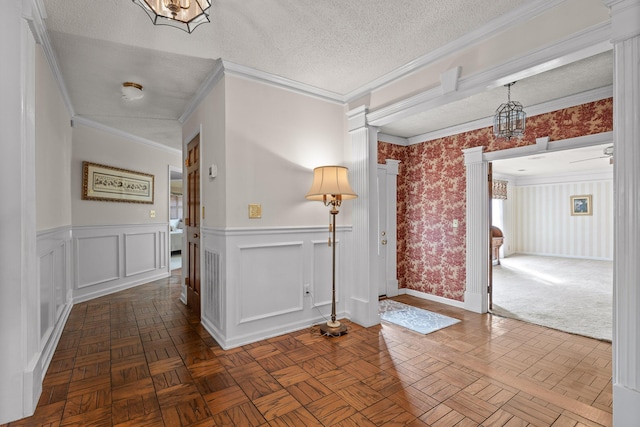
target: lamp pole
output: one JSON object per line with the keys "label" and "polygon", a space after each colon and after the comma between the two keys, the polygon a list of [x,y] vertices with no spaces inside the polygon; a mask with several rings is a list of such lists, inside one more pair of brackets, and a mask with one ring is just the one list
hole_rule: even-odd
{"label": "lamp pole", "polygon": [[339,336],[347,332],[347,326],[336,320],[336,216],[339,212],[338,207],[341,203],[341,199],[340,195],[332,195],[330,203],[331,207],[330,213],[332,218],[332,221],[330,226],[332,234],[331,242],[332,250],[332,303],[331,320],[326,323],[321,325],[320,329],[323,335],[335,336]]}

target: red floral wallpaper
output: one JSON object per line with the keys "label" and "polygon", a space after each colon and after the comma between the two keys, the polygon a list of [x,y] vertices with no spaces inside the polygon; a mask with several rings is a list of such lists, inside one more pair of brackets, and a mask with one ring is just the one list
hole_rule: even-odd
{"label": "red floral wallpaper", "polygon": [[[400,287],[414,290],[463,302],[465,284],[466,184],[464,158],[461,150],[482,145],[486,147],[486,152],[534,144],[536,138],[548,136],[551,141],[609,131],[613,129],[613,104],[611,98],[528,118],[526,124],[526,136],[521,140],[508,141],[495,139],[491,128],[481,129],[405,147],[382,142],[378,142],[378,163],[385,163],[385,159],[401,160],[398,179],[397,221],[398,225],[397,268]],[[453,219],[459,219],[459,226],[456,230],[451,226]]]}

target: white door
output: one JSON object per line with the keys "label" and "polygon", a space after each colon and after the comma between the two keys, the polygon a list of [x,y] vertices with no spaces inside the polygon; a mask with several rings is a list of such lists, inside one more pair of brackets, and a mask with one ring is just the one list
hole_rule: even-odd
{"label": "white door", "polygon": [[377,176],[378,206],[378,238],[377,251],[378,255],[377,259],[378,271],[378,292],[379,296],[387,295],[387,250],[388,246],[387,213],[388,206],[387,199],[387,169],[386,165],[378,165]]}

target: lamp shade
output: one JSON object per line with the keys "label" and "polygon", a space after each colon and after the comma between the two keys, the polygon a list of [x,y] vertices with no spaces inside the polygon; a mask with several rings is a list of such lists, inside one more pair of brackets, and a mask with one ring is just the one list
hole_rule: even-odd
{"label": "lamp shade", "polygon": [[310,189],[305,197],[310,200],[323,201],[332,197],[330,196],[341,196],[342,200],[357,198],[357,194],[352,189],[348,181],[348,168],[341,166],[322,166],[314,169],[313,181]]}

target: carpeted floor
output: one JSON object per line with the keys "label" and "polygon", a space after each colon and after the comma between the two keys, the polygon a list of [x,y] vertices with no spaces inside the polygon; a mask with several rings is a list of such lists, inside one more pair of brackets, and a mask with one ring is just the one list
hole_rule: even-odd
{"label": "carpeted floor", "polygon": [[604,340],[611,341],[612,333],[613,263],[609,261],[590,260],[520,255],[513,255],[501,260],[501,265],[493,267],[493,312],[500,316],[514,318],[568,332]]}
{"label": "carpeted floor", "polygon": [[170,269],[173,270],[180,269],[182,266],[182,256],[180,252],[176,253],[172,253],[171,256],[170,265]]}

